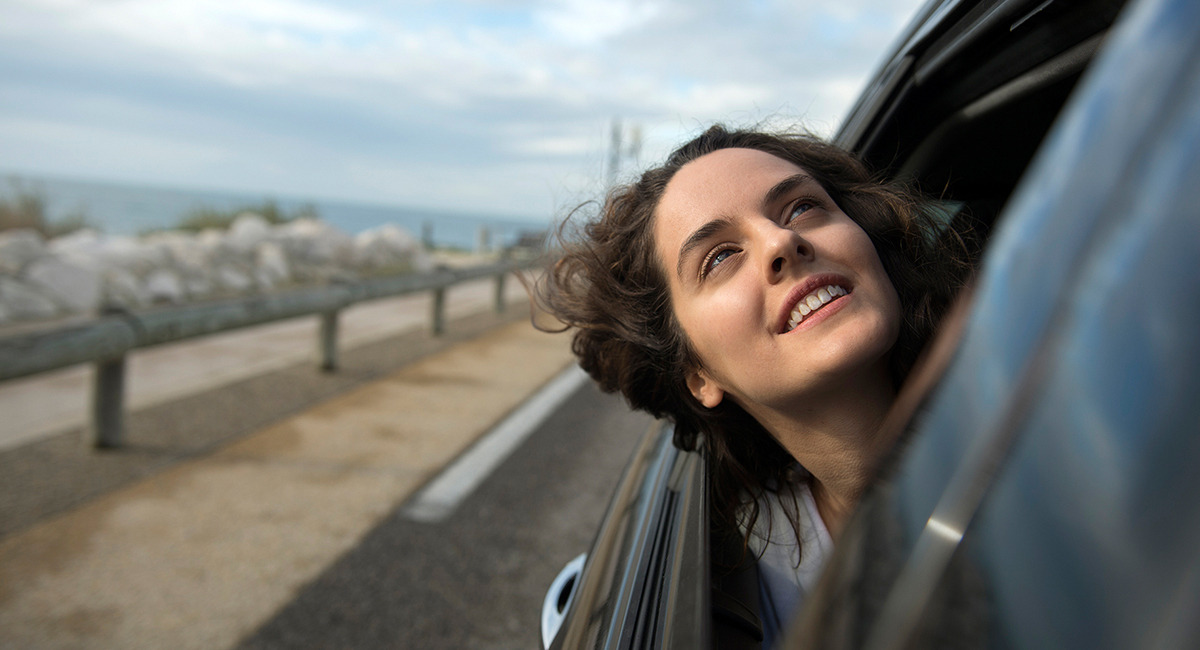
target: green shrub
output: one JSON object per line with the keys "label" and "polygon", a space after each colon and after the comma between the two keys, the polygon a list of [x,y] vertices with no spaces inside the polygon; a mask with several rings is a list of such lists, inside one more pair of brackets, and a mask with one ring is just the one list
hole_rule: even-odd
{"label": "green shrub", "polygon": [[314,206],[310,204],[304,205],[292,212],[281,209],[274,200],[267,200],[260,204],[241,207],[229,210],[224,210],[207,207],[196,208],[187,213],[175,229],[197,232],[207,229],[227,229],[239,215],[249,212],[261,215],[269,224],[281,224],[300,218],[317,218],[318,214]]}
{"label": "green shrub", "polygon": [[19,228],[32,228],[47,238],[57,237],[84,228],[93,227],[83,212],[72,213],[60,219],[50,220],[47,214],[45,195],[39,190],[28,186],[16,177],[9,177],[8,182],[8,191],[0,197],[0,231]]}

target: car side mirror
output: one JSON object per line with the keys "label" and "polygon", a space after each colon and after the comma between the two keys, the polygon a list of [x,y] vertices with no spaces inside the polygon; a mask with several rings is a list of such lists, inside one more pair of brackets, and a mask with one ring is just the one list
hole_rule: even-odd
{"label": "car side mirror", "polygon": [[544,600],[541,615],[541,635],[543,648],[548,650],[559,630],[573,599],[586,559],[586,554],[581,554],[566,564],[554,580],[548,590]]}

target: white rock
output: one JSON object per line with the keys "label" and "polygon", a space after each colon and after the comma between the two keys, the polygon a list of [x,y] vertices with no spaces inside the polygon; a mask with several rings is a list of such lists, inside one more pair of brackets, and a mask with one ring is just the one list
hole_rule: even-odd
{"label": "white rock", "polygon": [[209,253],[197,237],[185,232],[177,231],[166,231],[153,234],[145,239],[146,244],[155,246],[167,251],[174,266],[185,273],[202,273],[206,271],[210,261]]}
{"label": "white rock", "polygon": [[260,269],[255,269],[253,274],[255,290],[260,293],[268,293],[272,291],[278,286],[278,282],[274,277]]}
{"label": "white rock", "polygon": [[132,308],[141,307],[150,303],[150,297],[136,276],[127,270],[116,267],[104,269],[102,277],[102,304]]}
{"label": "white rock", "polygon": [[326,222],[311,218],[301,218],[279,225],[276,230],[284,236],[314,240],[319,239],[331,233],[341,233]]}
{"label": "white rock", "polygon": [[224,244],[225,233],[217,229],[209,228],[198,233],[194,238],[198,245],[207,252],[215,250]]}
{"label": "white rock", "polygon": [[[103,237],[92,250],[82,246],[73,247],[60,253],[62,257],[70,259],[77,264],[101,271],[111,268],[122,268],[139,277],[144,277],[154,270],[169,266],[172,259],[169,250],[163,246],[145,243],[135,238],[126,236]],[[89,262],[88,257],[95,261]]]}
{"label": "white rock", "polygon": [[363,232],[355,237],[355,263],[361,268],[380,268],[410,264],[414,261],[421,247],[417,240],[406,231],[392,224],[386,225]]}
{"label": "white rock", "polygon": [[263,217],[255,213],[247,212],[237,216],[231,225],[226,235],[225,240],[231,247],[238,251],[247,253],[253,251],[256,247],[267,239],[271,233],[271,227]]}
{"label": "white rock", "polygon": [[384,234],[389,243],[399,251],[410,254],[422,248],[420,242],[409,232],[393,224],[386,224],[380,228],[380,232]]}
{"label": "white rock", "polygon": [[[117,264],[121,254],[136,249],[136,241],[127,237],[108,237],[91,230],[85,229],[48,241],[47,248],[50,253],[59,259],[88,270],[93,273],[99,275],[106,269]],[[144,267],[149,268],[148,263]]]}
{"label": "white rock", "polygon": [[364,231],[355,237],[355,266],[360,268],[369,269],[377,268],[386,264],[390,256],[386,246],[376,238],[374,233]]}
{"label": "white rock", "polygon": [[435,266],[433,258],[423,247],[413,257],[411,271],[419,273],[424,273],[432,271]]}
{"label": "white rock", "polygon": [[33,320],[51,318],[59,314],[60,309],[55,302],[30,285],[15,278],[0,275],[0,307],[10,320]]}
{"label": "white rock", "polygon": [[67,311],[76,313],[93,311],[98,307],[101,290],[101,279],[94,271],[58,258],[46,256],[32,262],[23,274],[23,279],[31,285],[37,288]]}
{"label": "white rock", "polygon": [[217,284],[221,289],[238,293],[243,293],[250,289],[254,283],[248,275],[235,267],[224,265],[217,268],[215,275],[215,280]]}
{"label": "white rock", "polygon": [[47,245],[51,252],[58,254],[70,252],[92,252],[102,246],[106,238],[98,232],[89,228],[83,228],[53,239]]}
{"label": "white rock", "polygon": [[177,303],[217,293],[236,294],[268,290],[296,283],[355,281],[358,268],[430,270],[432,261],[417,239],[396,225],[381,226],[355,238],[317,219],[301,219],[271,227],[259,214],[240,214],[228,231],[209,230],[196,234],[170,230],[142,237],[108,236],[86,229],[46,242],[33,230],[0,233],[0,275],[9,274],[0,297],[0,322],[51,317],[73,312],[87,312],[107,303],[136,309],[157,302]]}
{"label": "white rock", "polygon": [[177,304],[183,302],[187,296],[183,282],[177,274],[167,269],[156,269],[146,276],[144,285],[145,291],[152,303],[166,303]]}
{"label": "white rock", "polygon": [[0,271],[16,274],[26,265],[39,257],[48,253],[44,237],[37,231],[26,227],[0,232]]}
{"label": "white rock", "polygon": [[290,260],[294,265],[305,266],[320,266],[352,262],[354,255],[354,242],[350,236],[323,222],[313,219],[298,219],[278,227],[275,232],[275,236],[284,247]]}
{"label": "white rock", "polygon": [[207,266],[211,269],[223,265],[244,265],[250,250],[238,251],[227,239],[226,232],[213,229],[206,229],[197,236],[195,240],[207,262]]}
{"label": "white rock", "polygon": [[268,241],[259,245],[256,251],[256,266],[258,275],[265,278],[271,283],[271,287],[291,281],[291,270],[283,246],[278,243]]}
{"label": "white rock", "polygon": [[215,286],[212,280],[207,275],[201,276],[185,277],[184,282],[187,293],[194,299],[206,297],[214,292]]}

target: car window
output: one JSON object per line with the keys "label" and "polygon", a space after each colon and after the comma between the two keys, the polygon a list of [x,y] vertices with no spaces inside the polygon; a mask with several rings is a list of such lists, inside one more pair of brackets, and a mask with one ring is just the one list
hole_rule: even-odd
{"label": "car window", "polygon": [[1069,2],[990,1],[946,3],[938,13],[946,22],[937,28],[919,28],[903,44],[874,86],[864,93],[864,103],[849,119],[837,142],[859,153],[871,167],[889,176],[911,180],[926,192],[970,207],[965,213],[985,237],[1050,126],[1124,3],[1120,0],[1089,0]]}

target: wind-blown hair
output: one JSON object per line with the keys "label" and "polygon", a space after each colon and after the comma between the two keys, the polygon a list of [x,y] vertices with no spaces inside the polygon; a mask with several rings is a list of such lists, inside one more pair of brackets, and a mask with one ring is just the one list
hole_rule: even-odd
{"label": "wind-blown hair", "polygon": [[898,294],[903,315],[899,336],[890,356],[891,376],[898,387],[933,332],[939,319],[970,270],[964,241],[945,228],[932,204],[902,186],[878,182],[853,155],[809,135],[778,135],[752,131],[728,130],[718,124],[676,150],[663,165],[645,171],[637,182],[611,190],[598,218],[587,223],[578,237],[563,236],[568,220],[559,231],[564,253],[535,286],[534,299],[574,332],[572,348],[580,364],[605,392],[620,392],[631,406],[675,423],[674,444],[685,450],[702,447],[709,469],[712,510],[720,525],[752,527],[758,516],[757,497],[788,479],[792,458],[744,409],[727,399],[714,409],[706,409],[693,397],[686,383],[687,373],[701,364],[673,313],[667,279],[653,239],[655,213],[668,183],[682,166],[706,154],[729,147],[760,150],[800,166],[823,187],[838,206],[866,232]]}

